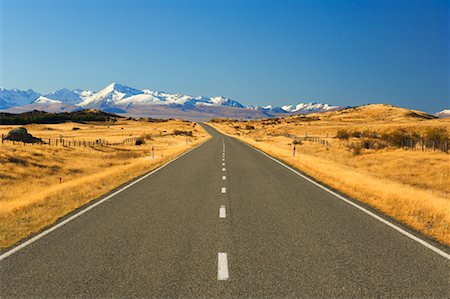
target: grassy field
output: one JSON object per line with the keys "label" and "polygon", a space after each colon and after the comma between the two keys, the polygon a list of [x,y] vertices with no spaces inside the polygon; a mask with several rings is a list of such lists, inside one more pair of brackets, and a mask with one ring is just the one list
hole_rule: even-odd
{"label": "grassy field", "polygon": [[[101,122],[28,125],[24,126],[33,136],[45,139],[63,138],[67,140],[94,141],[101,138],[111,143],[119,143],[127,138],[142,137],[146,144],[137,145],[133,142],[118,146],[104,146],[86,147],[35,145],[13,145],[9,143],[0,144],[0,248],[5,248],[51,224],[64,215],[134,178],[149,171],[179,155],[190,148],[205,141],[209,136],[199,125],[189,122],[175,120],[161,123],[121,119],[116,122]],[[0,133],[6,134],[10,130],[19,126],[2,125],[0,129]],[[154,160],[151,156],[152,145],[154,149]],[[191,130],[192,136],[185,135]],[[172,134],[177,130],[179,134]]]}
{"label": "grassy field", "polygon": [[[376,136],[394,136],[398,132],[407,132],[419,138],[438,128],[443,132],[450,129],[450,119],[430,119],[427,115],[420,112],[384,105],[371,105],[342,111],[284,118],[253,121],[239,121],[219,120],[210,124],[227,134],[238,138],[282,160],[331,187],[372,206],[380,211],[445,244],[450,245],[450,161],[449,154],[443,151],[421,150],[419,142],[413,149],[386,145],[379,148],[364,148],[361,144],[383,144],[383,137],[369,138],[356,138],[351,136],[347,139],[336,138],[339,132],[368,132]],[[295,157],[293,156],[294,136],[315,137],[317,141],[306,141],[299,138],[301,144],[297,144]],[[358,145],[357,152],[353,149]]]}

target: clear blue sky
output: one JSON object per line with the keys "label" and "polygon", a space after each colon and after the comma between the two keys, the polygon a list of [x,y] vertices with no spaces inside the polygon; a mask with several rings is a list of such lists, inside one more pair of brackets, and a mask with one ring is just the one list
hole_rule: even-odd
{"label": "clear blue sky", "polygon": [[304,0],[288,1],[178,0],[145,1],[93,0],[1,0],[1,32],[0,45],[1,67],[0,85],[7,88],[31,88],[43,93],[64,87],[99,90],[111,82],[119,82],[135,87],[205,96],[222,95],[240,100],[243,104],[292,104],[304,100],[322,101],[339,105],[359,105],[367,103],[386,103],[433,112],[449,107],[449,0],[392,0],[337,1]]}

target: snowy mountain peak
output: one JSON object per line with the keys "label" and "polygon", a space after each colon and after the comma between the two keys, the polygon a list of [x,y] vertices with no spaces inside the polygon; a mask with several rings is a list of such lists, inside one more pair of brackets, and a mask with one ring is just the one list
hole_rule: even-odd
{"label": "snowy mountain peak", "polygon": [[443,110],[436,113],[435,112],[435,116],[439,117],[440,118],[450,118],[450,109],[445,109]]}
{"label": "snowy mountain peak", "polygon": [[34,101],[34,103],[43,104],[57,104],[62,103],[62,101],[51,99],[44,96],[40,96],[39,98]]}
{"label": "snowy mountain peak", "polygon": [[218,97],[214,97],[210,98],[210,100],[213,104],[227,106],[242,108],[244,108],[244,106],[240,103],[234,100],[220,96],[216,96]]}
{"label": "snowy mountain peak", "polygon": [[114,92],[116,93],[120,93],[124,94],[124,98],[125,97],[133,95],[145,93],[141,90],[136,89],[117,83],[113,82],[97,93],[99,94],[101,93],[105,94]]}
{"label": "snowy mountain peak", "polygon": [[144,94],[144,92],[121,84],[116,83],[112,83],[97,93],[92,94],[92,95],[87,97],[80,103],[78,105],[83,107],[94,108],[99,108],[113,106],[117,102],[121,101],[122,99],[141,94]]}

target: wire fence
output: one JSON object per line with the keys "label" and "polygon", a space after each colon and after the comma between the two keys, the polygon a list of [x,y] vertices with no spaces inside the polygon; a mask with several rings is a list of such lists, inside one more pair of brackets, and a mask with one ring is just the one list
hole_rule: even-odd
{"label": "wire fence", "polygon": [[3,133],[1,136],[1,144],[7,144],[27,146],[51,146],[84,147],[107,146],[134,145],[138,139],[143,137],[132,137],[126,138],[119,142],[111,142],[107,140],[103,139],[89,140],[77,140],[73,138],[65,138],[61,136],[58,138],[45,138],[35,139],[29,142],[14,140],[6,139],[6,137]]}
{"label": "wire fence", "polygon": [[276,137],[276,136],[280,136],[289,138],[294,140],[294,143],[304,141],[306,141],[314,143],[318,143],[322,145],[327,146],[329,145],[329,141],[326,139],[322,137],[314,136],[306,136],[308,135],[302,136],[298,136],[293,134],[285,133],[283,134],[268,134],[268,135]]}
{"label": "wire fence", "polygon": [[[364,140],[357,143],[362,147],[369,149],[374,149],[386,147],[393,147],[407,149],[415,151],[440,151],[448,153],[449,151],[449,140],[420,139],[406,138],[405,139],[398,141],[395,145],[390,143],[376,140]],[[329,146],[329,141],[323,137],[315,136],[298,136],[293,134],[286,133],[282,134],[267,134],[273,136],[281,136],[289,138],[294,140],[294,143],[298,143],[300,141],[306,141],[320,144],[325,146]],[[335,137],[326,137],[329,139]],[[354,146],[357,144],[353,142]]]}

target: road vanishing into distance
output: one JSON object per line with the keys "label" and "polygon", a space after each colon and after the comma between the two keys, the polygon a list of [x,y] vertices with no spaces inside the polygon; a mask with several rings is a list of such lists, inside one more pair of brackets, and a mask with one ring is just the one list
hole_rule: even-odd
{"label": "road vanishing into distance", "polygon": [[34,240],[19,250],[4,253],[0,262],[0,297],[191,297],[434,297],[450,297],[450,262],[447,256],[439,254],[314,184],[247,145],[205,126],[212,136],[210,140],[157,171],[68,221],[45,235]]}

